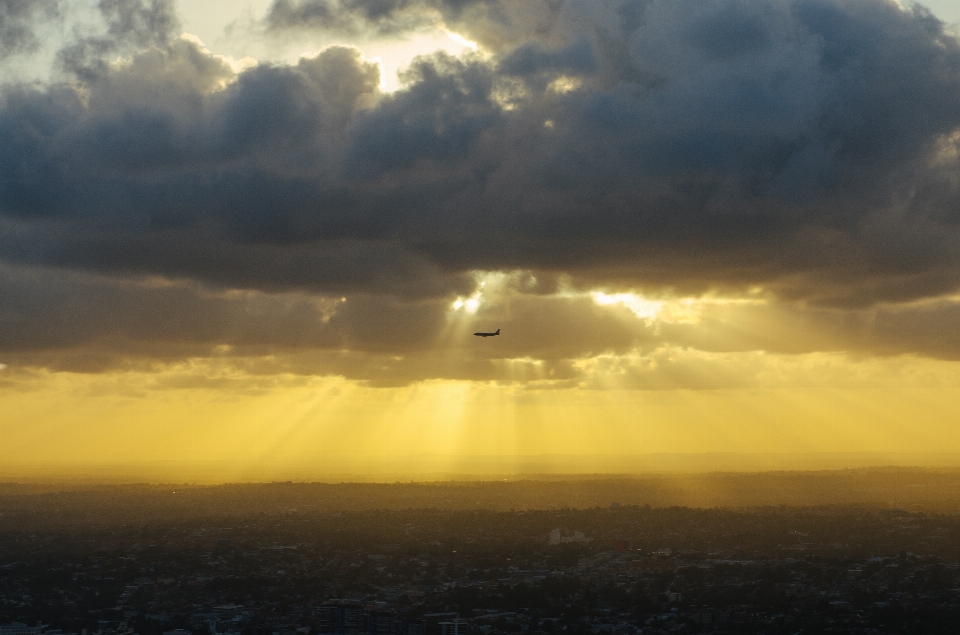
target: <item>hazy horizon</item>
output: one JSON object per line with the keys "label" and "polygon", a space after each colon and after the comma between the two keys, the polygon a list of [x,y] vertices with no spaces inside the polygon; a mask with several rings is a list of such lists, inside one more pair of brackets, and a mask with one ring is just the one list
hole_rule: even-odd
{"label": "hazy horizon", "polygon": [[682,477],[713,474],[728,475],[789,472],[794,473],[832,472],[841,473],[852,470],[924,470],[949,473],[960,469],[960,453],[758,453],[750,454],[728,453],[655,453],[644,455],[593,455],[464,456],[421,455],[380,459],[373,457],[310,462],[294,462],[281,465],[268,463],[252,464],[247,461],[159,461],[96,463],[68,462],[44,463],[6,461],[0,467],[0,483],[149,483],[153,484],[186,483],[204,485],[283,482],[367,482],[372,483],[531,480],[568,480],[626,478],[652,476]]}

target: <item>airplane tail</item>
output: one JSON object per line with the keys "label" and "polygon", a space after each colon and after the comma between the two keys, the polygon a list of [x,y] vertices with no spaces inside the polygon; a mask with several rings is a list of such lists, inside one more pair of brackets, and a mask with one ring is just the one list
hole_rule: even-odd
{"label": "airplane tail", "polygon": [[500,334],[500,329],[498,328],[495,334],[498,335]]}

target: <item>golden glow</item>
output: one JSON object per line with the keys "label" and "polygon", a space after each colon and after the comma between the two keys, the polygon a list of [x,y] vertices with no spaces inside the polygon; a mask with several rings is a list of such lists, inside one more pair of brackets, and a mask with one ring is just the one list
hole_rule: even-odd
{"label": "golden glow", "polygon": [[[666,300],[652,300],[635,293],[618,293],[612,294],[596,291],[590,294],[595,303],[602,306],[619,305],[626,307],[639,319],[651,322],[658,320],[670,323],[693,324],[699,323],[703,312],[711,306],[741,304],[764,304],[765,300],[753,298],[721,298],[709,296],[697,298],[677,298]],[[758,289],[755,294],[762,293]]]}
{"label": "golden glow", "polygon": [[[235,342],[211,343],[206,356],[175,362],[156,360],[87,373],[53,371],[7,359],[0,366],[0,477],[28,474],[33,466],[128,463],[144,466],[158,462],[216,463],[196,480],[236,480],[296,475],[305,479],[369,468],[399,473],[464,470],[465,457],[498,457],[498,469],[509,472],[529,457],[544,457],[554,471],[630,469],[608,457],[660,453],[959,452],[960,438],[953,429],[960,418],[960,363],[913,356],[849,354],[815,322],[753,289],[741,296],[652,296],[636,292],[572,291],[569,284],[544,294],[530,272],[474,272],[474,293],[452,299],[435,336],[419,345],[379,352],[345,344],[342,349],[247,349]],[[232,291],[214,296],[238,304],[228,315],[269,314],[280,306],[311,306],[317,329],[342,327],[333,320],[348,299]],[[957,302],[949,297],[899,310],[931,311]],[[502,336],[480,341],[471,332],[503,327]],[[171,289],[174,283],[147,279],[142,288]],[[623,335],[605,342],[603,329],[622,329]],[[784,353],[799,341],[807,352]],[[348,379],[338,372],[374,380]]]}
{"label": "golden glow", "polygon": [[474,272],[473,276],[477,284],[476,292],[467,297],[459,297],[452,303],[451,308],[455,311],[464,311],[470,314],[475,314],[484,302],[486,297],[496,301],[508,291],[506,287],[510,284],[516,282],[518,273],[510,274],[502,272]]}
{"label": "golden glow", "polygon": [[[393,92],[403,87],[400,74],[416,57],[441,52],[456,56],[474,52],[477,45],[463,38],[457,39],[450,32],[440,29],[432,30],[409,34],[402,39],[353,42],[348,43],[361,49],[366,60],[377,62],[380,67],[380,90],[385,93]],[[313,57],[318,51],[311,51],[306,53],[300,53],[299,57]],[[338,42],[332,42],[329,44],[347,44]]]}
{"label": "golden glow", "polygon": [[[232,55],[219,55],[212,53],[202,40],[195,34],[185,32],[180,34],[180,39],[194,44],[199,48],[201,52],[218,60],[229,66],[234,73],[238,74],[257,65],[257,59],[247,56],[236,60]],[[226,87],[226,82],[221,84],[221,88]]]}
{"label": "golden glow", "polygon": [[594,301],[600,305],[606,305],[619,304],[624,306],[631,310],[638,318],[651,321],[660,316],[664,306],[663,302],[648,300],[636,295],[627,293],[622,293],[609,295],[602,292],[595,292],[591,294]]}
{"label": "golden glow", "polygon": [[[343,460],[390,460],[401,473],[425,454],[449,457],[444,469],[456,472],[458,456],[522,457],[551,454],[562,472],[567,456],[594,455],[593,470],[604,470],[602,456],[664,452],[927,452],[960,450],[955,424],[960,414],[960,369],[956,363],[909,358],[856,360],[840,355],[779,356],[762,353],[714,354],[682,350],[659,350],[648,355],[600,356],[576,362],[587,378],[578,386],[538,384],[546,367],[539,359],[503,359],[509,382],[428,381],[397,388],[375,388],[341,378],[288,375],[252,375],[232,367],[197,361],[156,371],[91,374],[4,371],[0,456],[8,474],[25,465],[170,461],[218,461],[240,466],[211,476],[214,481],[248,478],[254,468],[274,475],[292,465],[314,477],[342,467]],[[657,372],[702,373],[707,387],[712,373],[722,378],[715,389],[666,389]],[[640,368],[639,381],[629,377]]]}
{"label": "golden glow", "polygon": [[478,289],[475,293],[470,296],[465,298],[459,297],[453,302],[452,307],[455,311],[463,310],[471,314],[476,313],[480,305],[480,301],[482,294],[482,289]]}
{"label": "golden glow", "polygon": [[472,51],[476,51],[480,48],[477,43],[468,39],[460,34],[444,29],[446,36],[455,43]]}
{"label": "golden glow", "polygon": [[550,82],[546,90],[561,94],[571,92],[578,89],[582,85],[582,81],[579,78],[566,76],[561,76]]}

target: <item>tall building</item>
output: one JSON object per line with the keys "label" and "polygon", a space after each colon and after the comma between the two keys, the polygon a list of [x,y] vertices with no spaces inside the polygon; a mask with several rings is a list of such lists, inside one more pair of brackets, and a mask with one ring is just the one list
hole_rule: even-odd
{"label": "tall building", "polygon": [[366,632],[365,623],[365,615],[362,607],[358,606],[343,606],[341,609],[343,628],[343,633],[350,635]]}
{"label": "tall building", "polygon": [[450,630],[452,624],[458,619],[459,614],[455,612],[442,612],[438,613],[428,613],[423,615],[424,629],[425,635],[454,635],[454,631]]}
{"label": "tall building", "polygon": [[369,614],[369,631],[370,635],[393,635],[394,629],[394,614],[384,611],[375,611]]}
{"label": "tall building", "polygon": [[424,624],[423,620],[402,620],[393,622],[393,635],[424,635]]}
{"label": "tall building", "polygon": [[316,608],[315,613],[317,624],[318,635],[338,635],[343,633],[343,616],[341,607],[337,606],[325,605]]}
{"label": "tall building", "polygon": [[453,620],[440,622],[438,623],[439,631],[439,635],[467,635],[467,622],[458,618]]}

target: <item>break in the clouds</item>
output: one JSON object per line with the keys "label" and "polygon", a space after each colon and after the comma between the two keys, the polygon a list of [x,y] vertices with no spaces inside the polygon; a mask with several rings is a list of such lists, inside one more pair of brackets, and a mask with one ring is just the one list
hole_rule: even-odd
{"label": "break in the clouds", "polygon": [[[99,32],[70,35],[60,48],[52,81],[40,85],[10,84],[0,87],[0,258],[3,262],[0,349],[34,362],[53,351],[104,345],[114,356],[152,358],[158,346],[185,356],[207,355],[218,346],[268,350],[352,351],[370,363],[322,357],[328,371],[368,379],[403,356],[392,382],[436,377],[499,378],[503,359],[541,360],[559,377],[576,376],[576,360],[645,345],[786,352],[849,351],[955,358],[956,348],[924,333],[956,323],[953,304],[925,305],[960,288],[960,44],[929,11],[882,0],[660,0],[591,2],[276,0],[262,18],[264,38],[282,38],[287,30],[397,35],[423,28],[447,28],[479,43],[481,51],[460,57],[439,54],[417,58],[404,72],[402,89],[383,94],[379,66],[351,46],[332,46],[297,62],[238,65],[182,35],[172,3],[159,0],[101,0]],[[697,326],[623,321],[591,299],[589,290],[644,289],[654,296],[723,292],[742,297],[762,286],[765,299],[740,317],[768,325],[750,334],[704,330],[714,312]],[[452,365],[444,354],[452,301],[479,291],[477,271],[525,271],[537,285],[493,296],[476,316],[511,324],[520,336],[503,349]],[[32,25],[56,10],[56,3],[1,3],[0,56],[30,47]]]}

